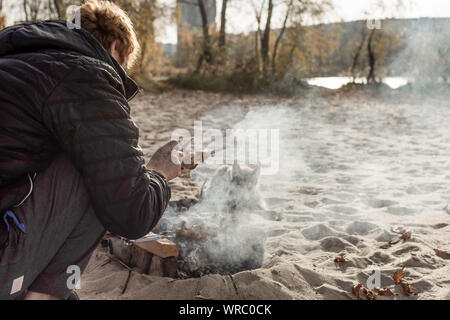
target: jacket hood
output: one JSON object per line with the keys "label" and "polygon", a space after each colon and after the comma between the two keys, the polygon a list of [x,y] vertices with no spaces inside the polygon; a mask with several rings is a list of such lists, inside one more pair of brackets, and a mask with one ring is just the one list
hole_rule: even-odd
{"label": "jacket hood", "polygon": [[121,78],[124,85],[127,100],[131,100],[138,92],[138,88],[136,84],[132,79],[128,77],[125,71],[120,65],[98,41],[87,31],[83,29],[68,29],[66,21],[60,20],[21,24],[9,27],[0,32],[0,57],[17,53],[32,52],[37,50],[54,49],[66,50],[76,52],[82,55],[98,59],[104,61],[114,68]]}

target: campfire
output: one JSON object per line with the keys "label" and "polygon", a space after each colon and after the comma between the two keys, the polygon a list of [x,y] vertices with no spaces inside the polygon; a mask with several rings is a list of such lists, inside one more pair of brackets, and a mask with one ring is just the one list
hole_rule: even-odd
{"label": "campfire", "polygon": [[[263,261],[265,240],[266,236],[264,230],[251,220],[251,213],[263,205],[257,189],[259,168],[235,166],[219,168],[206,187],[198,201],[184,201],[172,202],[153,234],[134,242],[115,241],[109,250],[120,256],[134,267],[141,269],[144,273],[181,278],[199,277],[208,274],[234,274],[241,271],[261,268]],[[132,254],[126,253],[131,250]]]}
{"label": "campfire", "polygon": [[135,241],[129,241],[112,235],[108,241],[109,253],[130,269],[134,268],[141,272],[156,276],[162,276],[176,278],[183,278],[200,277],[207,274],[233,274],[246,270],[256,269],[262,266],[264,253],[265,236],[261,231],[254,227],[235,225],[228,225],[219,230],[209,229],[202,225],[193,225],[183,222],[175,228],[166,229],[167,225],[160,228],[159,233],[151,233],[145,238]]}
{"label": "campfire", "polygon": [[[201,224],[191,224],[183,221],[176,226],[162,233],[178,245],[179,251],[179,255],[177,264],[180,277],[199,277],[206,274],[233,274],[241,271],[255,269],[261,267],[263,261],[265,236],[261,231],[249,226],[241,226],[237,222],[221,221],[218,228],[209,228]],[[163,228],[170,228],[168,223],[166,222]]]}

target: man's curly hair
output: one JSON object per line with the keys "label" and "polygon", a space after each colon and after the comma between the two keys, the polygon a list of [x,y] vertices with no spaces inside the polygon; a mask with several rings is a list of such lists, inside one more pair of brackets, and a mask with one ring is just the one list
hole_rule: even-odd
{"label": "man's curly hair", "polygon": [[114,40],[118,40],[116,47],[118,53],[121,61],[117,61],[122,64],[128,57],[128,67],[132,67],[136,61],[140,48],[133,25],[129,17],[122,9],[112,2],[103,0],[85,0],[80,8],[80,13],[81,27],[89,32],[109,51]]}

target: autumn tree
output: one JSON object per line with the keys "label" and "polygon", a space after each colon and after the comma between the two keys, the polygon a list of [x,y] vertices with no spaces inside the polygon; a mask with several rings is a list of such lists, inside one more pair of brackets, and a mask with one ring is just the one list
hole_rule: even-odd
{"label": "autumn tree", "polygon": [[362,55],[364,46],[366,42],[367,37],[367,33],[366,31],[367,27],[364,21],[363,20],[363,25],[361,30],[360,39],[356,40],[357,42],[356,47],[353,54],[352,63],[350,73],[353,79],[353,82],[355,82],[357,77],[356,73],[358,65],[361,55]]}
{"label": "autumn tree", "polygon": [[210,64],[214,64],[214,57],[212,49],[211,38],[209,31],[209,24],[207,12],[204,0],[197,0],[199,10],[202,22],[203,44],[203,48],[198,61],[196,72],[200,70],[204,62]]}
{"label": "autumn tree", "polygon": [[6,27],[6,16],[3,12],[3,0],[0,0],[0,30],[1,30]]}
{"label": "autumn tree", "polygon": [[[360,39],[353,57],[351,72],[352,76],[355,82],[357,67],[360,61],[364,48],[366,49],[367,58],[365,60],[367,66],[362,68],[367,70],[366,80],[369,85],[377,82],[377,78],[380,79],[382,75],[383,67],[388,65],[387,58],[398,52],[402,49],[402,35],[391,29],[385,21],[369,19],[363,25]],[[386,12],[388,8],[390,11],[395,10],[399,11],[404,8],[406,4],[404,0],[397,0],[392,2],[388,5],[381,1],[377,2],[370,12],[377,12],[381,13]]]}
{"label": "autumn tree", "polygon": [[141,48],[137,62],[132,72],[136,74],[145,74],[150,73],[155,66],[160,62],[159,60],[162,55],[162,48],[156,43],[155,34],[155,26],[154,26],[156,18],[164,15],[164,4],[160,5],[156,0],[142,0],[138,1],[134,0],[113,0],[113,2],[120,6],[129,16],[133,23],[136,32],[137,38]]}
{"label": "autumn tree", "polygon": [[32,21],[52,19],[65,19],[66,10],[70,4],[74,4],[78,1],[70,0],[48,0],[44,1],[40,0],[21,0],[20,6],[22,10],[23,16],[26,21]]}
{"label": "autumn tree", "polygon": [[[267,79],[269,75],[269,69],[272,77],[276,76],[279,70],[277,63],[280,46],[286,45],[284,38],[287,33],[289,36],[289,52],[287,61],[284,56],[284,63],[290,65],[302,34],[304,34],[302,29],[304,25],[305,18],[307,17],[312,20],[321,16],[326,12],[332,9],[331,1],[325,0],[282,0],[275,3],[274,0],[268,0],[267,5],[265,27],[261,32],[262,18],[266,1],[263,0],[260,8],[254,10],[258,28],[257,31],[257,36],[260,40],[260,50],[259,55],[261,60],[263,76]],[[276,4],[277,8],[284,8],[283,18],[281,28],[277,30],[272,30],[272,21]],[[274,38],[273,42],[270,37]]]}
{"label": "autumn tree", "polygon": [[292,10],[293,2],[295,0],[289,0],[286,11],[281,30],[280,30],[275,42],[272,55],[272,60],[271,65],[272,71],[272,75],[274,75],[276,71],[276,60],[277,56],[278,48],[286,30],[288,20]]}
{"label": "autumn tree", "polygon": [[390,63],[389,59],[393,57],[403,49],[404,43],[403,34],[399,32],[395,27],[394,29],[388,20],[379,22],[378,27],[372,27],[370,22],[363,22],[363,26],[361,35],[355,46],[350,72],[355,82],[358,75],[365,74],[366,80],[368,84],[373,84],[381,81],[381,79],[386,73],[386,68]]}
{"label": "autumn tree", "polygon": [[72,5],[79,4],[79,1],[69,0],[48,0],[48,8],[50,13],[50,17],[53,18],[61,20],[67,19],[69,17],[66,17],[66,12],[69,6]]}
{"label": "autumn tree", "polygon": [[40,13],[41,13],[45,4],[43,1],[39,0],[22,0],[22,7],[25,19],[25,21],[37,21]]}

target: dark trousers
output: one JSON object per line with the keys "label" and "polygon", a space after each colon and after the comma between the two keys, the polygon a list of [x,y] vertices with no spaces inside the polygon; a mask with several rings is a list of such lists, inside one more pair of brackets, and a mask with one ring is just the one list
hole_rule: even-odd
{"label": "dark trousers", "polygon": [[[63,155],[57,155],[48,168],[36,176],[32,193],[28,199],[19,207],[10,209],[26,229],[24,234],[9,218],[10,229],[6,246],[0,252],[0,299],[15,299],[27,290],[48,294],[64,299],[70,294],[77,277],[78,271],[83,272],[94,250],[103,237],[105,230],[97,218],[91,205],[82,177],[69,160]],[[3,218],[0,223],[4,223]]]}

